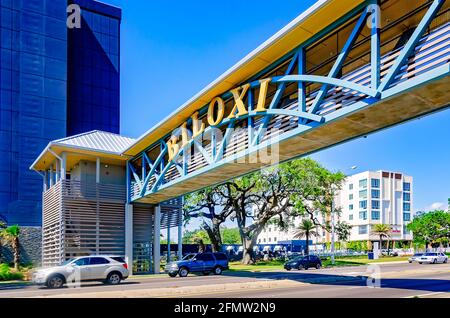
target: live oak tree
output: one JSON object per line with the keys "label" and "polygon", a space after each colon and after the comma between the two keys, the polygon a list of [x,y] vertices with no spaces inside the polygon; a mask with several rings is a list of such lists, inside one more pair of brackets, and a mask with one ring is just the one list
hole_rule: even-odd
{"label": "live oak tree", "polygon": [[[345,176],[341,172],[334,173],[326,169],[314,160],[308,158],[291,161],[272,168],[256,172],[228,182],[221,186],[206,189],[187,198],[184,209],[187,218],[202,217],[204,222],[201,227],[206,226],[205,230],[209,229],[209,236],[220,243],[220,225],[229,217],[237,223],[243,247],[243,264],[250,264],[255,262],[253,250],[258,237],[269,221],[281,228],[287,228],[292,221],[294,217],[300,216],[310,218],[314,225],[330,230],[329,219],[331,212],[338,213],[340,209],[332,209],[334,194],[341,186]],[[320,213],[323,217],[321,222],[318,217]]]}
{"label": "live oak tree", "polygon": [[193,218],[197,218],[201,219],[201,227],[207,234],[211,243],[212,252],[217,252],[221,250],[222,240],[220,229],[221,226],[233,212],[220,194],[220,189],[222,186],[210,187],[185,196],[184,201],[183,210],[185,223],[187,223]]}
{"label": "live oak tree", "polygon": [[315,226],[329,232],[331,231],[331,226],[330,222],[332,214],[336,217],[340,216],[341,211],[340,207],[334,205],[334,198],[337,191],[341,189],[346,176],[341,172],[333,172],[327,169],[314,160],[308,159],[296,160],[292,161],[292,164],[287,167],[289,169],[288,173],[294,175],[295,187],[298,191],[294,191],[293,198],[294,204],[294,208],[291,215],[297,217],[309,218]]}
{"label": "live oak tree", "polygon": [[407,225],[407,228],[412,231],[415,242],[420,243],[424,243],[427,249],[428,243],[437,243],[441,244],[450,240],[450,212],[445,211],[441,210],[436,210],[424,214],[413,219],[413,221]]}
{"label": "live oak tree", "polygon": [[268,222],[274,217],[278,217],[277,222],[283,224],[283,215],[288,214],[293,206],[291,196],[294,190],[292,179],[294,176],[287,174],[285,168],[289,163],[273,168],[256,172],[233,181],[227,182],[221,192],[222,196],[226,199],[227,203],[234,211],[232,218],[237,223],[243,246],[243,264],[251,264],[255,262],[253,247],[255,246],[257,238]]}

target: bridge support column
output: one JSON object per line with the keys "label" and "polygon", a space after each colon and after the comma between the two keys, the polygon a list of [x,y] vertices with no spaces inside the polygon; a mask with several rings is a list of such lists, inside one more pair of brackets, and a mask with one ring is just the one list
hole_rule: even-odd
{"label": "bridge support column", "polygon": [[178,255],[178,260],[181,260],[182,258],[182,228],[182,224],[180,221],[180,224],[178,226],[178,252],[177,257]]}
{"label": "bridge support column", "polygon": [[160,273],[160,233],[161,213],[161,209],[160,205],[156,205],[154,211],[154,234],[153,251],[153,255],[154,273],[156,274]]}
{"label": "bridge support column", "polygon": [[170,230],[171,230],[169,222],[168,221],[167,236],[167,262],[168,264],[171,260],[171,244],[170,246],[171,241]]}
{"label": "bridge support column", "polygon": [[133,273],[133,205],[131,204],[125,204],[125,260],[128,266],[128,269],[131,276]]}

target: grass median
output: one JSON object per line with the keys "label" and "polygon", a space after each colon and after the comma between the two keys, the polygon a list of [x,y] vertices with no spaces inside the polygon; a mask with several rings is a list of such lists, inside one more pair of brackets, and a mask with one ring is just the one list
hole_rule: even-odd
{"label": "grass median", "polygon": [[[330,258],[321,261],[324,268],[334,267],[357,266],[365,265],[375,263],[390,262],[403,261],[407,261],[409,257],[382,257],[376,260],[371,260],[367,259],[367,256],[356,256],[358,257],[335,258],[335,264],[332,264]],[[254,264],[250,265],[245,265],[239,262],[230,262],[230,271],[241,271],[256,272],[271,271],[284,270],[284,260],[271,260],[269,261],[259,261]]]}

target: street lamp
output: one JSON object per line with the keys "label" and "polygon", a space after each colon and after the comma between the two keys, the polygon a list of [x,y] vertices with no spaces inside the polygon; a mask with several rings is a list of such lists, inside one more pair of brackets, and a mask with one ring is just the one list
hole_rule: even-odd
{"label": "street lamp", "polygon": [[[334,210],[334,206],[335,192],[337,189],[332,184],[331,191],[331,240],[331,262],[334,266],[335,262],[335,225]],[[350,170],[354,170],[358,168],[355,164],[354,166],[350,167]]]}

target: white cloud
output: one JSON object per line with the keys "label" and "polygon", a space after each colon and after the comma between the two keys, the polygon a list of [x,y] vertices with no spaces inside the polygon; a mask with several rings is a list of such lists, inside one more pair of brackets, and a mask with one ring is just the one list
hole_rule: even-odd
{"label": "white cloud", "polygon": [[426,211],[437,210],[445,210],[447,209],[447,205],[445,203],[441,202],[437,202],[433,203],[425,209]]}

